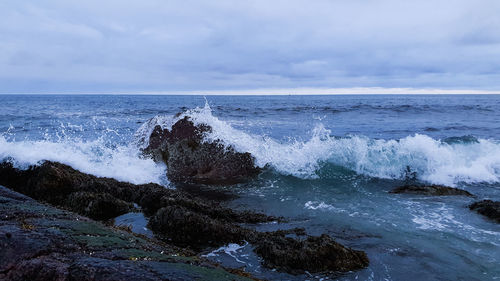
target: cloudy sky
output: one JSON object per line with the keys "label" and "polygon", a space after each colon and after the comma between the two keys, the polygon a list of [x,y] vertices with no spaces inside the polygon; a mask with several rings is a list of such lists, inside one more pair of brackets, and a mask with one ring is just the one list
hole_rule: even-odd
{"label": "cloudy sky", "polygon": [[313,0],[236,1],[232,0],[183,1],[155,0],[98,0],[73,1],[69,0],[5,0],[0,2],[0,93],[105,92],[202,91],[269,89],[377,87],[389,88],[466,89],[500,90],[500,0]]}

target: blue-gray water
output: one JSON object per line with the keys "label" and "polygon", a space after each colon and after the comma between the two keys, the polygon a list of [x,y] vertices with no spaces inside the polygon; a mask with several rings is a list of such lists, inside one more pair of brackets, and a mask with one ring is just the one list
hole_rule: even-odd
{"label": "blue-gray water", "polygon": [[[170,185],[165,175],[165,167],[139,157],[138,148],[150,128],[145,122],[156,116],[155,122],[168,126],[176,113],[188,111],[195,121],[207,123],[214,128],[211,138],[220,138],[242,151],[250,151],[266,171],[250,183],[229,187],[220,187],[241,196],[227,203],[233,207],[255,209],[291,218],[290,223],[279,227],[305,227],[310,234],[328,233],[344,244],[367,252],[371,262],[367,269],[336,276],[343,280],[483,280],[500,279],[500,226],[471,211],[466,206],[476,199],[460,197],[431,197],[387,194],[388,191],[404,182],[407,168],[416,173],[418,181],[455,186],[468,190],[480,199],[500,200],[500,96],[384,96],[210,96],[205,99],[201,96],[146,96],[0,95],[0,159],[10,158],[21,167],[45,159],[61,161],[85,172],[137,183],[152,182]],[[238,267],[244,266],[258,276],[274,279],[316,279],[309,276],[290,276],[262,268],[249,246],[230,246],[207,254],[211,258]],[[276,228],[275,223],[257,227],[263,230]]]}

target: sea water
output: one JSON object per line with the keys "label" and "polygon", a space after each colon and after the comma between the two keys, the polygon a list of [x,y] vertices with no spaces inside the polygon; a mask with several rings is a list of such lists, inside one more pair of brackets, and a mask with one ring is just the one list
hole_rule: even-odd
{"label": "sea water", "polygon": [[[251,209],[289,218],[289,222],[281,225],[274,223],[255,226],[262,231],[303,226],[311,236],[327,233],[344,245],[367,252],[371,263],[367,269],[332,276],[314,275],[291,276],[262,267],[250,244],[231,244],[204,255],[232,267],[244,267],[258,277],[281,280],[295,280],[331,278],[343,280],[489,280],[500,279],[500,225],[467,209],[468,204],[480,199],[500,200],[500,95],[431,95],[280,96],[184,96],[104,95],[0,95],[0,159],[7,159],[19,167],[27,167],[42,160],[52,160],[68,164],[83,172],[135,183],[154,182],[175,189],[165,176],[166,167],[140,155],[140,150],[147,142],[149,134],[156,124],[167,128],[184,115],[189,115],[195,123],[205,123],[214,128],[206,139],[219,139],[239,151],[251,153],[264,171],[259,177],[248,183],[217,188],[239,196],[225,204],[237,209]],[[477,199],[458,196],[433,197],[389,194],[390,190],[409,181],[452,186],[464,189],[476,195]]]}

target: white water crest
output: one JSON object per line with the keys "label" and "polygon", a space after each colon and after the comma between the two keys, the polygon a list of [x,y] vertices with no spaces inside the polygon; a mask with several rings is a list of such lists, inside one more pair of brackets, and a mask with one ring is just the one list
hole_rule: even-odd
{"label": "white water crest", "polygon": [[371,139],[363,136],[333,137],[331,131],[319,124],[312,130],[310,139],[306,141],[279,142],[267,136],[254,135],[232,127],[230,123],[219,119],[213,115],[210,107],[207,102],[204,107],[189,110],[176,117],[157,116],[141,127],[136,135],[142,144],[147,143],[148,137],[156,124],[169,129],[176,121],[188,115],[195,124],[209,124],[213,130],[205,136],[209,140],[220,140],[241,152],[250,152],[256,159],[256,164],[261,167],[268,165],[283,174],[307,179],[318,178],[318,170],[328,163],[352,170],[359,174],[375,177],[391,179],[404,179],[407,168],[416,173],[417,179],[437,184],[454,185],[459,182],[473,183],[478,182],[500,182],[500,143],[494,140],[479,139],[475,142],[449,144],[425,135],[418,134],[397,140],[381,140]]}
{"label": "white water crest", "polygon": [[363,136],[333,137],[332,131],[319,124],[311,130],[311,137],[305,141],[294,140],[281,142],[267,136],[255,135],[232,127],[230,121],[221,120],[214,116],[208,103],[203,107],[189,110],[177,116],[157,116],[142,125],[136,132],[134,142],[129,145],[107,145],[103,138],[86,141],[70,137],[59,137],[55,140],[18,140],[8,137],[10,129],[0,137],[0,160],[7,158],[14,159],[16,165],[23,167],[35,164],[42,160],[57,161],[71,166],[78,170],[98,176],[109,177],[138,184],[150,182],[168,184],[165,174],[166,167],[142,156],[139,150],[147,145],[151,133],[156,125],[169,129],[178,120],[188,115],[195,124],[206,124],[212,127],[212,131],[205,136],[209,140],[218,139],[241,152],[249,152],[255,157],[257,165],[261,167],[268,166],[285,175],[291,175],[305,179],[319,178],[319,171],[327,165],[336,165],[353,171],[362,175],[390,179],[403,179],[408,166],[420,180],[436,184],[455,185],[459,182],[475,183],[480,182],[500,182],[500,145],[498,141],[482,139],[470,142],[446,143],[424,135],[409,136],[398,140],[375,140]]}
{"label": "white water crest", "polygon": [[70,140],[53,141],[45,140],[34,141],[26,140],[21,141],[7,140],[4,136],[0,136],[0,160],[8,158],[13,159],[16,166],[25,167],[36,164],[40,161],[45,160],[55,161],[66,164],[80,171],[102,177],[108,177],[137,184],[151,183],[164,183],[165,167],[157,164],[150,159],[144,159],[139,156],[139,152],[136,147],[132,145],[128,146],[107,147],[102,139],[92,141]]}

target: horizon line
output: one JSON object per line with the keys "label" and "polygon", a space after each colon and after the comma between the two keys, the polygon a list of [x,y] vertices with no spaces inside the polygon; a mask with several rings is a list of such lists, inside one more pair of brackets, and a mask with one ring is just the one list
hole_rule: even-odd
{"label": "horizon line", "polygon": [[215,95],[226,96],[277,95],[285,96],[286,95],[302,96],[313,95],[500,95],[500,90],[457,89],[442,89],[436,88],[432,89],[420,88],[394,88],[372,87],[355,87],[351,88],[304,88],[260,89],[234,90],[204,90],[176,91],[114,91],[110,92],[104,91],[94,91],[78,92],[74,91],[58,92],[14,92],[10,93],[6,92],[0,92],[0,95],[176,95],[211,96]]}

